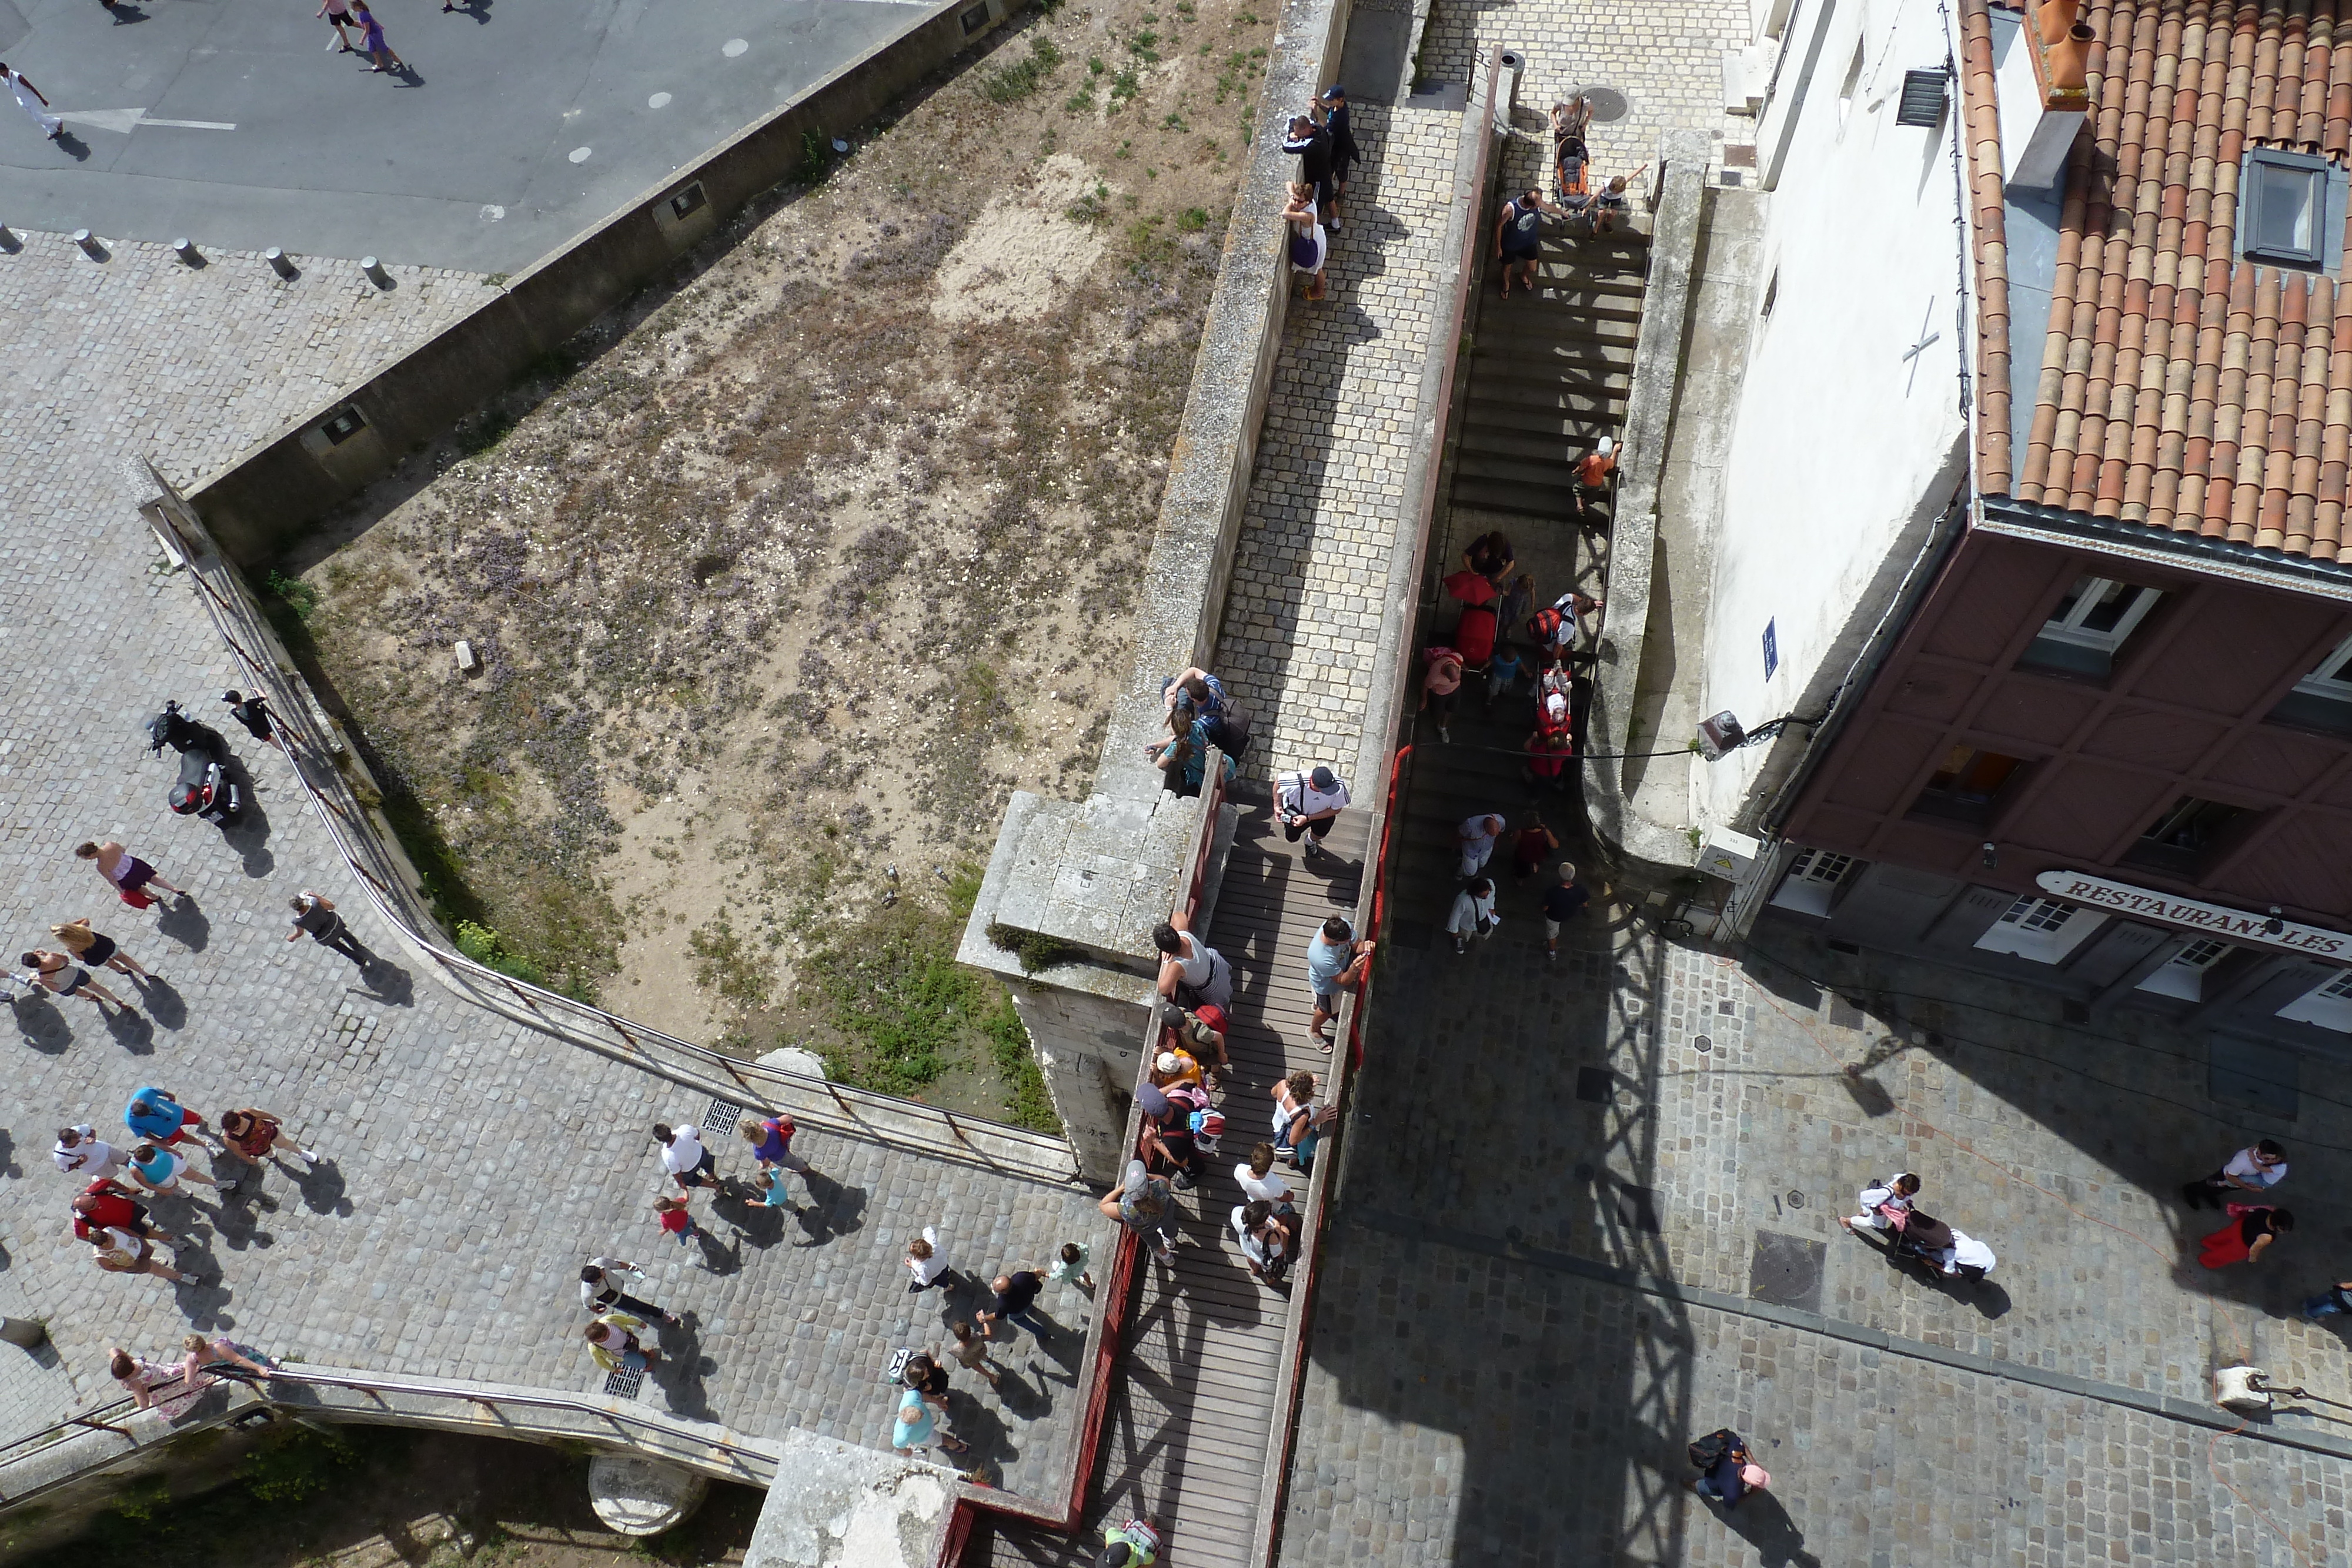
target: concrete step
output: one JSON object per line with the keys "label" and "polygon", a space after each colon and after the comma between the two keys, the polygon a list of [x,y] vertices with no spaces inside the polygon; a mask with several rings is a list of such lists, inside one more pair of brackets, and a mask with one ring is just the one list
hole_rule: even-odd
{"label": "concrete step", "polygon": [[1464,428],[1546,435],[1556,432],[1564,440],[1587,442],[1600,434],[1614,434],[1625,402],[1622,393],[1568,393],[1553,389],[1556,395],[1528,396],[1515,392],[1507,396],[1499,382],[1475,390],[1465,407]]}
{"label": "concrete step", "polygon": [[1458,447],[1461,452],[1564,465],[1570,464],[1589,451],[1599,436],[1614,433],[1599,423],[1555,421],[1550,431],[1533,431],[1475,421],[1465,421],[1460,430]]}
{"label": "concrete step", "polygon": [[1450,495],[1451,505],[1542,522],[1575,526],[1576,515],[1571,490],[1565,486],[1546,490],[1520,484],[1456,475]]}
{"label": "concrete step", "polygon": [[1517,288],[1507,300],[1491,293],[1485,298],[1475,319],[1482,326],[1503,320],[1527,331],[1549,333],[1563,324],[1592,322],[1620,323],[1637,328],[1642,313],[1643,291],[1637,287],[1621,290],[1573,287],[1563,284],[1548,286],[1539,293]]}
{"label": "concrete step", "polygon": [[1472,355],[1472,372],[1481,395],[1543,398],[1556,392],[1580,392],[1588,396],[1612,397],[1621,401],[1631,389],[1632,367],[1601,360],[1590,361],[1556,352],[1517,352],[1507,350],[1478,349]]}
{"label": "concrete step", "polygon": [[1563,456],[1529,456],[1465,450],[1458,458],[1455,470],[1456,480],[1475,479],[1530,486],[1540,492],[1558,491],[1565,495],[1573,493],[1573,467]]}

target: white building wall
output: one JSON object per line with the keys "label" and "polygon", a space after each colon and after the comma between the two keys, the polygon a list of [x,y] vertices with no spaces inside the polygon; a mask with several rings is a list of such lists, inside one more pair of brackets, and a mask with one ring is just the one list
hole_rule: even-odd
{"label": "white building wall", "polygon": [[[1961,128],[1957,83],[1948,85],[1943,122],[1934,131],[1895,124],[1906,69],[1940,68],[1958,52],[1933,0],[1799,0],[1790,27],[1810,35],[1831,5],[1821,61],[1801,104],[1775,103],[1767,118],[1795,117],[1768,218],[1763,255],[1769,312],[1759,316],[1729,454],[1717,539],[1702,712],[1732,711],[1749,730],[1783,714],[1817,712],[1848,669],[1964,473],[1967,427],[1958,382],[1965,342],[1954,141]],[[1693,811],[1703,826],[1753,827],[1762,769],[1785,770],[1804,732],[1791,729],[1784,747],[1755,746],[1695,768]],[[1771,627],[1778,666],[1768,679],[1763,640]],[[1927,333],[1936,339],[1911,360],[1904,355]]]}

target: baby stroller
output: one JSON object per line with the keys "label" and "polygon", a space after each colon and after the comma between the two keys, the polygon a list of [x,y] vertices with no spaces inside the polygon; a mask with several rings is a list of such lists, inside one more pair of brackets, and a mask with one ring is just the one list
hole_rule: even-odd
{"label": "baby stroller", "polygon": [[1920,1264],[1935,1281],[1954,1277],[1973,1284],[1983,1280],[1994,1266],[1991,1249],[1945,1223],[1914,1207],[1904,1223],[1891,1231],[1895,1256]]}
{"label": "baby stroller", "polygon": [[1557,204],[1573,219],[1589,219],[1592,193],[1590,184],[1590,156],[1585,141],[1580,135],[1563,134],[1556,138],[1554,159],[1554,195]]}

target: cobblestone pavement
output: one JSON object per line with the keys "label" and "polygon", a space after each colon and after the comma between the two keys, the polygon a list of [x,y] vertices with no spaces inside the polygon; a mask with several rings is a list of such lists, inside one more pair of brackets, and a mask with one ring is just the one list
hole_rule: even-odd
{"label": "cobblestone pavement", "polygon": [[[2249,1359],[2328,1398],[2352,1399],[2339,1336],[2294,1315],[2294,1304],[2342,1273],[2348,1109],[2306,1088],[2293,1124],[2254,1119],[2208,1100],[2203,1053],[2189,1040],[2127,1014],[2103,1031],[2063,1023],[2055,998],[1926,965],[1833,955],[1768,923],[1746,961],[1623,930],[1545,965],[1530,894],[1507,894],[1502,932],[1464,958],[1399,926],[1384,974],[1316,1322],[1283,1557],[1293,1565],[1359,1561],[1393,1542],[1436,1542],[1453,1561],[1893,1563],[2322,1562],[2352,1466],[2334,1458],[2231,1437],[2045,1385],[2068,1376],[2206,1403],[2211,1367]],[[2299,1228],[2264,1267],[2216,1274],[2194,1264],[2195,1239],[2220,1217],[2182,1211],[2177,1186],[2264,1133],[2290,1142]],[[1991,1281],[1947,1291],[1898,1270],[1835,1227],[1864,1179],[1903,1166],[1924,1173],[1923,1206],[1990,1243],[2001,1258]],[[1798,1292],[1780,1302],[2015,1369],[1987,1377],[1592,1278],[1596,1262],[1738,1301],[1776,1296],[1755,1255],[1777,1237],[1799,1253]],[[1791,1523],[1738,1511],[1745,1542],[1679,1490],[1689,1437],[1727,1424],[1759,1441]],[[1803,1292],[1805,1246],[1818,1249],[1817,1294]]]}
{"label": "cobblestone pavement", "polygon": [[[212,717],[235,673],[188,585],[159,572],[130,462],[156,452],[173,478],[190,480],[467,305],[479,283],[457,275],[396,270],[401,288],[376,298],[320,268],[280,287],[255,257],[225,257],[190,273],[159,247],[123,246],[101,267],[54,236],[28,235],[22,253],[0,257],[0,343],[18,373],[0,389],[0,476],[25,525],[0,544],[0,613],[23,693],[0,737],[0,903],[18,946],[44,940],[50,921],[87,914],[163,979],[140,991],[142,1013],[112,1023],[74,998],[15,1001],[0,1134],[0,1312],[47,1316],[61,1359],[0,1358],[0,1436],[27,1430],[114,1393],[99,1359],[109,1343],[162,1354],[191,1326],[224,1332],[279,1354],[383,1370],[586,1391],[600,1382],[577,1337],[576,1267],[593,1252],[631,1255],[652,1272],[654,1297],[698,1320],[646,1398],[761,1436],[799,1427],[860,1443],[886,1443],[888,1402],[877,1382],[890,1346],[937,1338],[940,1297],[908,1295],[898,1260],[911,1231],[936,1222],[959,1264],[985,1269],[1104,1228],[1087,1195],[888,1146],[804,1136],[822,1179],[815,1216],[752,1218],[708,1253],[679,1249],[654,1228],[653,1119],[699,1119],[708,1099],[462,1004],[422,974],[362,990],[345,959],[309,943],[285,943],[284,897],[304,883],[362,908],[278,756],[243,742],[262,820],[228,837],[164,808],[167,766],[144,755],[139,726],[165,695]],[[121,1104],[142,1082],[173,1089],[206,1114],[250,1103],[274,1110],[329,1156],[318,1174],[274,1168],[231,1201],[161,1199],[161,1221],[195,1236],[189,1285],[100,1274],[66,1228],[69,1185],[47,1155],[61,1122],[118,1128]],[[962,1402],[961,1426],[1015,1490],[1056,1477],[1067,1462],[1069,1367],[1020,1348],[1008,1396]],[[120,906],[70,847],[88,837],[119,837],[196,895],[193,905],[139,914]],[[361,940],[395,955],[394,939],[361,913]],[[1048,1308],[1074,1329],[1087,1321],[1074,1296]],[[717,1142],[723,1169],[747,1166],[730,1137]]]}

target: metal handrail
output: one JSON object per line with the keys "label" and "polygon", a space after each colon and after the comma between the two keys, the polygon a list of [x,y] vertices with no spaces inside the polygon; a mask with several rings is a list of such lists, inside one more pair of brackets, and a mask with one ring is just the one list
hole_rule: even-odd
{"label": "metal handrail", "polygon": [[[1043,1135],[985,1118],[965,1117],[926,1103],[748,1061],[646,1026],[631,1023],[600,1008],[506,975],[442,946],[424,932],[439,930],[354,799],[348,810],[318,786],[299,761],[292,769],[327,832],[378,914],[492,1011],[544,1028],[554,1026],[550,1015],[609,1030],[632,1059],[652,1059],[649,1046],[683,1055],[699,1066],[719,1069],[746,1092],[757,1092],[754,1081],[829,1101],[848,1122],[876,1136],[888,1136],[858,1113],[858,1104],[887,1108],[945,1129],[961,1155],[994,1169],[1004,1165],[972,1142],[963,1124],[1020,1143],[1051,1144]],[[264,647],[270,635],[232,575],[228,593],[206,580],[203,560],[226,561],[191,509],[151,464],[148,470],[163,491],[163,504],[157,508],[177,539],[192,583],[228,649],[255,684],[270,691],[279,727],[294,730],[316,758],[331,756],[341,745],[321,734],[310,703],[281,675],[276,660],[257,657],[237,635]],[[364,863],[354,840],[364,845],[376,870]],[[1072,1152],[1069,1179],[1076,1179],[1076,1156]]]}

